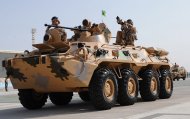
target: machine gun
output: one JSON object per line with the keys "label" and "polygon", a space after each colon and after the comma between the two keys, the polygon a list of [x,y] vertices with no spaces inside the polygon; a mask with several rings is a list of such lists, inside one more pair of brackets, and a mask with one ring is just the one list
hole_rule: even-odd
{"label": "machine gun", "polygon": [[49,27],[61,28],[73,30],[84,31],[89,31],[89,29],[83,29],[79,27],[77,28],[66,27],[62,26],[52,25],[44,24],[44,26]]}

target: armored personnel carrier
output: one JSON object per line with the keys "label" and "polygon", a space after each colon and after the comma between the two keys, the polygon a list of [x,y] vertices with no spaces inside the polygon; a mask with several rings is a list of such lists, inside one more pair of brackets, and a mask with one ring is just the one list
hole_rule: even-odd
{"label": "armored personnel carrier", "polygon": [[184,81],[186,78],[186,76],[187,72],[185,68],[181,66],[180,68],[179,65],[176,64],[172,66],[171,69],[172,78],[175,82],[175,80],[179,81],[179,79],[183,79]]}
{"label": "armored personnel carrier", "polygon": [[140,92],[141,98],[146,101],[154,101],[159,98],[164,99],[171,97],[173,90],[173,81],[171,77],[169,61],[167,57],[168,52],[162,49],[157,49],[152,47],[148,48],[137,46],[138,47],[133,46],[111,45],[108,44],[111,37],[111,34],[108,28],[103,23],[95,26],[95,29],[90,31],[78,29],[72,29],[81,31],[78,41],[70,42],[64,42],[60,40],[61,37],[56,29],[52,29],[46,36],[43,44],[34,44],[33,46],[37,48],[37,50],[27,52],[22,56],[17,57],[5,60],[2,62],[8,73],[14,89],[18,89],[18,94],[20,102],[26,109],[38,109],[45,105],[48,97],[49,97],[52,103],[56,105],[67,105],[71,100],[74,92],[78,92],[78,93],[82,100],[91,102],[94,107],[99,110],[104,110],[111,109],[117,102],[121,105],[133,105],[137,100],[138,92]]}

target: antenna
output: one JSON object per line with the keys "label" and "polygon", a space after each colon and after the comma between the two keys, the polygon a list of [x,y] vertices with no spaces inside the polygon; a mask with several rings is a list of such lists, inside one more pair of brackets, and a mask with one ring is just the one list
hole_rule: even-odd
{"label": "antenna", "polygon": [[[35,44],[35,37],[36,29],[34,28],[33,27],[31,31],[32,35],[32,44]],[[33,51],[35,49],[33,46]]]}

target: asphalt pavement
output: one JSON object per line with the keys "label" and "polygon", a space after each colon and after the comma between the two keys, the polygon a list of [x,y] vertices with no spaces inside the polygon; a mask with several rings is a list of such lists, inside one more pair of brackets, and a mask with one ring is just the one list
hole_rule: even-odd
{"label": "asphalt pavement", "polygon": [[41,109],[37,110],[28,110],[22,107],[22,106],[19,102],[16,90],[12,90],[9,92],[0,91],[0,118],[3,119],[13,119],[11,118],[18,119],[190,119],[190,79],[188,79],[184,81],[183,80],[177,81],[174,82],[174,89],[172,97],[169,99],[159,99],[155,101],[149,102],[143,102],[139,96],[138,102],[133,105],[129,106],[125,106],[115,105],[111,110],[99,111],[95,110],[91,104],[92,103],[87,103],[82,101],[76,93],[74,95],[73,99],[69,105],[63,106],[55,106],[48,100],[47,104]]}

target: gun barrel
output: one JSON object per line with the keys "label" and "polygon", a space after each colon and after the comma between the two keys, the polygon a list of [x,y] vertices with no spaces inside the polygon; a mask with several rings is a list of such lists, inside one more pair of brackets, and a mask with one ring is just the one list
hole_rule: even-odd
{"label": "gun barrel", "polygon": [[87,29],[74,28],[61,26],[53,25],[44,24],[44,26],[50,27],[61,28],[73,30],[86,31],[90,31]]}

